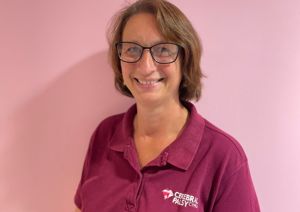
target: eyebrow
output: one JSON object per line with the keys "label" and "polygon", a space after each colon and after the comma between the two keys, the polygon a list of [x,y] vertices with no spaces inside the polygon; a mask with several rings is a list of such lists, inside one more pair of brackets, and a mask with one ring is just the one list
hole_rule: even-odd
{"label": "eyebrow", "polygon": [[150,43],[150,45],[146,45],[142,44],[139,42],[135,40],[122,40],[122,42],[124,42],[135,43],[145,47],[151,47],[158,44],[162,43],[166,43],[171,42],[166,40],[161,40]]}

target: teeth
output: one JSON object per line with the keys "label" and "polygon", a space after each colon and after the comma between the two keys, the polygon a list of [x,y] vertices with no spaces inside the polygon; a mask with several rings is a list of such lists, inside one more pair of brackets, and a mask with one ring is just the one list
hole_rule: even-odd
{"label": "teeth", "polygon": [[138,82],[143,85],[152,85],[162,80],[158,79],[160,80],[141,80],[137,79]]}

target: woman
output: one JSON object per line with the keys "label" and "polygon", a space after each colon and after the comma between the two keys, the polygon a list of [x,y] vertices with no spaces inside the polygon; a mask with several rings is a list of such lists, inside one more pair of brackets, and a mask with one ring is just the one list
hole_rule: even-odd
{"label": "woman", "polygon": [[250,175],[246,157],[240,145],[230,136],[210,123],[199,115],[194,107],[189,101],[199,99],[201,91],[200,80],[202,76],[199,65],[201,52],[201,48],[197,34],[189,21],[177,7],[167,1],[159,0],[139,0],[118,13],[109,31],[110,54],[112,66],[115,74],[115,83],[118,90],[122,93],[135,99],[136,103],[125,114],[121,114],[110,117],[101,122],[93,135],[85,161],[82,176],[75,198],[76,205],[83,212],[131,211],[152,212],[166,211],[237,212],[256,212],[260,210]]}

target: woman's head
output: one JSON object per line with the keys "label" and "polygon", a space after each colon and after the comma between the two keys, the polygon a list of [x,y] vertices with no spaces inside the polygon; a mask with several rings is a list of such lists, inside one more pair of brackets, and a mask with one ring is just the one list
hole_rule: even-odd
{"label": "woman's head", "polygon": [[[139,0],[125,8],[118,13],[115,16],[108,32],[108,38],[110,46],[109,54],[111,63],[115,76],[115,85],[118,90],[125,95],[132,96],[132,94],[126,85],[124,85],[124,80],[122,74],[121,62],[119,58],[115,44],[123,40],[124,30],[129,19],[138,14],[143,13],[147,13],[153,15],[158,29],[166,41],[177,44],[182,47],[179,52],[179,56],[181,75],[181,81],[178,89],[179,99],[182,100],[198,100],[201,94],[201,84],[200,80],[202,76],[200,67],[201,45],[197,34],[190,22],[182,12],[174,5],[164,0]],[[148,26],[146,22],[144,26]]]}

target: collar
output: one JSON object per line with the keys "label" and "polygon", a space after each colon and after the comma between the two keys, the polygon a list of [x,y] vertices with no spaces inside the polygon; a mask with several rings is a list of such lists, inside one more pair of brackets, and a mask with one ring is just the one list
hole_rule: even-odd
{"label": "collar", "polygon": [[[170,164],[184,170],[188,170],[198,150],[202,137],[204,129],[205,122],[201,115],[199,115],[195,107],[192,103],[188,102],[183,102],[184,106],[189,110],[189,117],[185,126],[182,132],[179,137],[164,150],[161,154],[160,159],[163,164],[169,163]],[[129,109],[124,115],[120,124],[117,125],[115,132],[112,138],[111,137],[110,148],[113,150],[121,152],[125,152],[130,147],[134,147],[133,136],[133,123],[134,117],[137,111],[136,105],[132,105]]]}
{"label": "collar", "polygon": [[134,132],[133,123],[135,115],[137,112],[136,104],[135,104],[130,107],[126,113],[124,113],[120,123],[117,123],[117,125],[111,127],[115,127],[114,133],[111,139],[110,144],[110,149],[121,152],[125,152],[126,148],[127,148],[134,145],[133,140],[133,130]]}

